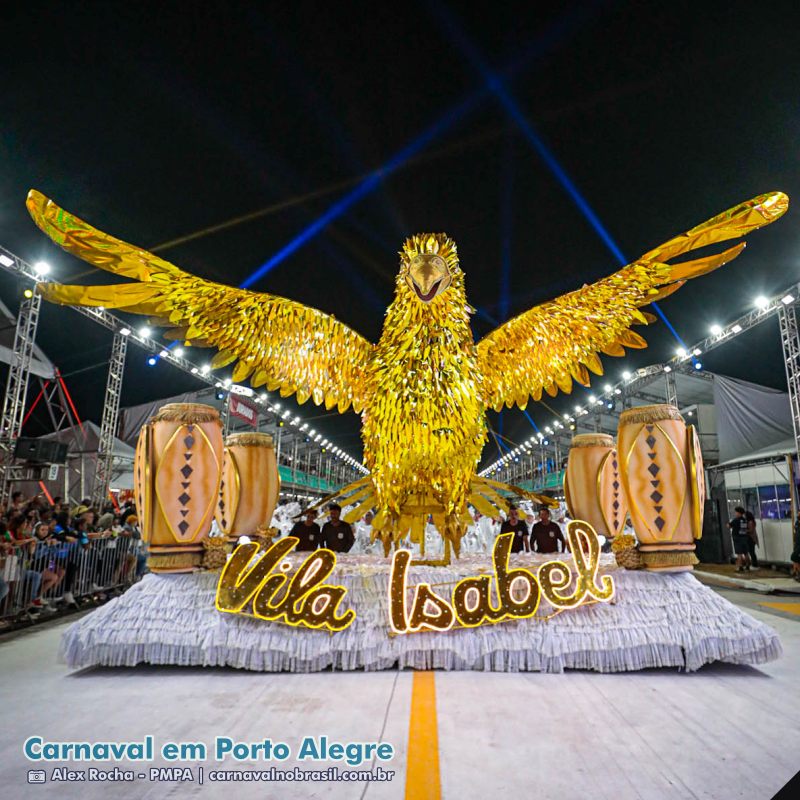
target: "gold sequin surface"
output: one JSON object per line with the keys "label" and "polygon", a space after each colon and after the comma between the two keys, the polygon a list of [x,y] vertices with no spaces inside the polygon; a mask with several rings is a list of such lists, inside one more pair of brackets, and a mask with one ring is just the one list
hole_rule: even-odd
{"label": "gold sequin surface", "polygon": [[630,328],[656,319],[639,309],[676,291],[688,279],[705,274],[738,256],[744,242],[717,254],[670,265],[667,261],[700,247],[740,237],[779,218],[788,208],[788,197],[779,191],[760,195],[666,242],[607,278],[526,311],[475,343],[470,325],[471,312],[454,242],[442,233],[411,236],[403,246],[394,302],[388,307],[380,341],[374,345],[329,314],[274,295],[229,287],[195,277],[153,254],[105,234],[62,209],[36,191],[30,191],[27,205],[38,226],[65,250],[102,269],[135,281],[104,286],[39,285],[39,290],[49,301],[69,305],[100,306],[148,315],[157,324],[175,329],[166,335],[190,345],[217,348],[212,367],[233,366],[233,380],[259,386],[343,412],[351,407],[363,417],[364,460],[371,473],[366,485],[358,484],[360,509],[376,508],[373,530],[388,545],[392,538],[409,536],[415,542],[425,535],[422,521],[429,513],[456,553],[468,520],[467,503],[483,511],[503,505],[495,484],[476,477],[475,471],[487,438],[485,409],[527,405],[528,400],[571,390],[574,381],[588,386],[590,373],[603,374],[600,355],[623,356],[626,348],[644,348],[645,340]]}

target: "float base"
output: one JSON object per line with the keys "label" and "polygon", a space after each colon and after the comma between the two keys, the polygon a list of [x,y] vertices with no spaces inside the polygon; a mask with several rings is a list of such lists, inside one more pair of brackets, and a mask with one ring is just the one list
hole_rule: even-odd
{"label": "float base", "polygon": [[[388,562],[373,556],[341,556],[332,578],[349,589],[341,608],[353,607],[358,617],[350,628],[335,634],[278,624],[217,611],[214,604],[218,572],[163,575],[150,574],[124,594],[70,626],[61,639],[61,657],[70,667],[131,666],[142,663],[191,666],[227,666],[256,671],[314,672],[329,669],[341,670],[420,669],[559,672],[573,668],[616,673],[656,667],[677,667],[691,672],[712,661],[754,665],[778,658],[783,651],[776,631],[751,617],[687,573],[654,573],[617,569],[605,555],[600,571],[612,573],[617,586],[614,604],[597,604],[562,613],[546,621],[531,619],[441,633],[389,634],[387,605]],[[489,558],[470,555],[447,567],[411,567],[409,585],[422,581],[441,585],[490,568]],[[534,567],[538,561],[529,557],[522,561],[512,557],[512,566]],[[544,601],[539,613],[549,613]]]}

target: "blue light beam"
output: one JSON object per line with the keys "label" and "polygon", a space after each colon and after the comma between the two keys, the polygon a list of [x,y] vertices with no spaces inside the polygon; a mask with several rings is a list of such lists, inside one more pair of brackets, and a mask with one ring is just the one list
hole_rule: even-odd
{"label": "blue light beam", "polygon": [[327,225],[377,188],[383,179],[392,174],[408,160],[422,150],[434,139],[441,135],[476,106],[484,93],[478,91],[451,109],[421,134],[392,156],[384,166],[375,171],[349,192],[330,206],[327,210],[304,230],[277,252],[267,261],[240,284],[240,288],[247,288],[251,286],[323,230]]}
{"label": "blue light beam", "polygon": [[538,433],[540,429],[535,422],[526,409],[521,409],[524,415],[530,423],[536,432]]}
{"label": "blue light beam", "polygon": [[[489,87],[483,86],[452,107],[430,126],[395,154],[381,167],[368,176],[353,189],[331,205],[321,216],[296,236],[239,285],[247,289],[318,234],[331,222],[349,210],[352,206],[375,190],[384,178],[389,176],[436,138],[443,134],[480,104],[490,93]],[[529,48],[503,71],[511,76],[528,65],[530,61],[540,59],[551,49],[562,42],[566,36],[591,18],[594,12],[593,5],[559,19]]]}
{"label": "blue light beam", "polygon": [[[621,266],[630,263],[588,202],[522,111],[501,77],[495,72],[491,70],[477,49],[467,38],[463,30],[449,10],[435,2],[432,7],[438,17],[449,33],[458,43],[472,65],[479,72],[487,87],[502,105],[506,112],[517,125],[525,138],[573,201],[580,211]],[[684,349],[688,349],[686,345],[657,303],[652,303],[653,308],[675,338]]]}

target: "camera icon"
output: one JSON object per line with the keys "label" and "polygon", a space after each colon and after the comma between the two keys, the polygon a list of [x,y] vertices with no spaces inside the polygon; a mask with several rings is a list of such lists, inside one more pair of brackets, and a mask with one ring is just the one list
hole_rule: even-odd
{"label": "camera icon", "polygon": [[28,770],[27,781],[30,784],[44,784],[46,781],[46,770]]}

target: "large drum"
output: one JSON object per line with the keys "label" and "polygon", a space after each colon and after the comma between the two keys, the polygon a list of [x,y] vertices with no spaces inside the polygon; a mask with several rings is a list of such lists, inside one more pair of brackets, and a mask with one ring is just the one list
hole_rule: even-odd
{"label": "large drum", "polygon": [[279,497],[280,483],[276,456],[272,437],[267,434],[253,432],[230,435],[226,440],[223,464],[223,473],[216,512],[217,523],[225,534],[235,536],[254,533],[269,526]]}
{"label": "large drum", "polygon": [[200,567],[203,557],[203,541],[209,533],[217,503],[223,458],[223,435],[218,411],[212,407],[199,404],[167,404],[141,429],[137,444],[134,469],[134,483],[136,502],[144,539],[149,545],[149,567],[154,572],[185,572]]}
{"label": "large drum", "polygon": [[565,498],[571,518],[589,522],[596,532],[613,538],[623,531],[629,507],[621,483],[619,461],[613,438],[609,435],[594,433],[577,435],[573,438],[564,479]]}
{"label": "large drum", "polygon": [[654,405],[629,409],[621,414],[619,423],[618,446],[621,462],[622,481],[628,501],[631,519],[638,539],[645,568],[660,571],[689,571],[697,563],[694,540],[702,535],[702,513],[705,496],[705,486],[702,460],[697,434],[692,426],[686,426],[677,408],[671,405]]}

